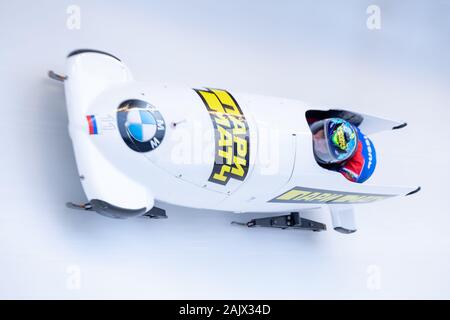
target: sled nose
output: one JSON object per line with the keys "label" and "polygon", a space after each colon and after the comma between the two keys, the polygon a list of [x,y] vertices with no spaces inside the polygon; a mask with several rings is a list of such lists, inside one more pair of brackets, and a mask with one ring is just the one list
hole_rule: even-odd
{"label": "sled nose", "polygon": [[[82,49],[71,52],[68,56],[66,64],[66,77],[64,82],[69,122],[69,131],[73,144],[80,179],[87,197],[94,211],[107,216],[119,218],[142,215],[153,207],[154,203],[153,195],[142,185],[131,178],[115,166],[112,157],[108,157],[105,151],[115,140],[106,135],[102,135],[101,129],[102,123],[115,126],[115,117],[99,116],[94,113],[102,106],[96,102],[98,97],[107,91],[132,81],[132,76],[128,68],[115,56],[103,51],[88,49]],[[100,136],[104,137],[99,144]]]}

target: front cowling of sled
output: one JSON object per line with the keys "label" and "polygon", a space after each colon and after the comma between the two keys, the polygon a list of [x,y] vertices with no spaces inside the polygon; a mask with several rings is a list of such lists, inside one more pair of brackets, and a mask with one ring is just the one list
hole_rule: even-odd
{"label": "front cowling of sled", "polygon": [[80,206],[70,204],[70,208],[79,208],[96,212],[102,215],[114,218],[126,218],[144,215],[152,209],[154,204],[153,195],[144,186],[127,176],[126,168],[119,169],[114,163],[113,159],[100,150],[106,145],[98,143],[100,137],[97,133],[86,129],[86,117],[91,114],[95,114],[96,110],[95,100],[102,93],[114,86],[119,86],[133,80],[128,68],[117,58],[105,52],[93,50],[77,50],[69,54],[67,61],[67,72],[64,81],[69,121],[69,131],[72,141],[79,174],[82,185],[89,202],[88,204]]}

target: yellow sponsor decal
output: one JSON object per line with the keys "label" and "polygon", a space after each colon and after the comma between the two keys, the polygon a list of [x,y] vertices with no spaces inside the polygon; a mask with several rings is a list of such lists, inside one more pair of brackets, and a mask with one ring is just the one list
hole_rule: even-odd
{"label": "yellow sponsor decal", "polygon": [[388,198],[396,195],[374,194],[356,193],[325,190],[307,188],[295,187],[293,189],[289,190],[269,201],[269,202],[288,203],[340,203],[344,204],[359,203],[367,203]]}
{"label": "yellow sponsor decal", "polygon": [[249,128],[245,117],[241,109],[236,101],[230,93],[224,90],[207,88],[205,89],[194,89],[202,99],[206,108],[209,113],[215,129],[215,160],[212,172],[208,180],[219,184],[226,185],[231,178],[243,181],[248,173],[250,148],[249,141]]}

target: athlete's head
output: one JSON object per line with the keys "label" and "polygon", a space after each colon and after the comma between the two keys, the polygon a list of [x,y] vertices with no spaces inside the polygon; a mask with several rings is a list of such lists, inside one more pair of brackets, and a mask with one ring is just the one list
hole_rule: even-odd
{"label": "athlete's head", "polygon": [[313,123],[311,126],[311,130],[313,134],[313,145],[315,157],[319,163],[326,164],[338,164],[347,160],[353,156],[357,148],[358,139],[355,127],[347,121],[339,118],[329,118]]}

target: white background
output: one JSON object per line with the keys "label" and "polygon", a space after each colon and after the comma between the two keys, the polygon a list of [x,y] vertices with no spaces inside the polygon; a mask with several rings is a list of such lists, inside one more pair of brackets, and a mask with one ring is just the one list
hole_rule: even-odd
{"label": "white background", "polygon": [[[244,5],[239,1],[72,1],[12,1],[0,0],[0,19],[1,176],[0,191],[0,298],[376,298],[450,298],[449,173],[449,98],[450,70],[449,53],[450,5],[448,1],[346,1],[345,5],[336,1],[246,1]],[[62,85],[46,78],[48,68],[63,73],[66,54],[78,48],[92,48],[108,51],[118,56],[130,67],[136,79],[157,82],[177,82],[195,86],[212,86],[238,91],[295,98],[319,105],[354,109],[408,122],[408,128],[373,136],[378,152],[378,170],[370,183],[380,182],[399,185],[422,185],[422,191],[417,195],[357,207],[359,231],[352,235],[341,235],[331,230],[322,233],[241,228],[229,225],[235,219],[243,221],[254,216],[194,210],[164,205],[170,219],[157,221],[142,219],[119,221],[65,208],[65,201],[86,201],[79,180],[67,129],[67,117]],[[381,8],[381,30],[368,30],[366,8],[373,3]],[[67,8],[72,3],[81,8],[81,29],[67,29]],[[329,224],[330,216],[319,213],[313,218]]]}

